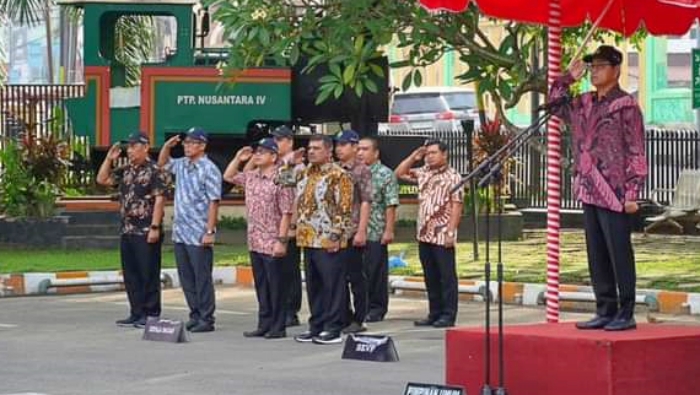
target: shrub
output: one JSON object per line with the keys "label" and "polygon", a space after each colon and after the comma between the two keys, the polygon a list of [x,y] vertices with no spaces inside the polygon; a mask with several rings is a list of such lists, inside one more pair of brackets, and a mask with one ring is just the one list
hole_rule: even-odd
{"label": "shrub", "polygon": [[17,141],[13,140],[6,141],[5,148],[0,154],[0,210],[10,217],[48,217],[53,215],[55,210],[55,201],[60,191],[60,185],[67,167],[67,162],[63,158],[66,146],[64,142],[52,135],[34,136],[27,134]]}

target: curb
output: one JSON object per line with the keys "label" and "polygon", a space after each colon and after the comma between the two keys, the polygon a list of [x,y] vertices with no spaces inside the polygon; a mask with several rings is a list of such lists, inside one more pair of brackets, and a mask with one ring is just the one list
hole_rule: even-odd
{"label": "curb", "polygon": [[[0,297],[39,295],[70,294],[116,291],[124,290],[122,270],[118,271],[73,271],[49,273],[0,274]],[[215,267],[213,271],[214,285],[230,285],[237,284],[236,280],[238,271],[236,267]],[[161,281],[163,288],[176,288],[180,286],[177,268],[161,269]],[[244,281],[245,276],[241,276]]]}
{"label": "curb", "polygon": [[[700,293],[695,293],[646,289],[639,289],[637,295],[637,304],[646,305],[649,311],[665,314],[681,314],[700,315]],[[544,304],[544,293],[547,287],[543,284],[503,282],[503,303],[527,306],[540,306]],[[570,310],[582,307],[584,302],[590,306],[593,299],[592,287],[580,285],[560,284],[560,306],[562,310]],[[390,276],[390,284],[396,282],[423,283],[423,277],[407,276]],[[410,287],[410,289],[398,289],[394,292],[409,295],[424,295],[424,287]],[[483,291],[478,293],[466,294],[460,290],[459,300],[483,300]],[[459,280],[459,285],[477,287],[482,290],[486,288],[486,283],[482,281]],[[492,300],[497,301],[497,283],[492,281],[489,287]]]}
{"label": "curb", "polygon": [[[8,274],[0,274],[0,297],[83,293],[117,291],[124,290],[122,271],[73,271],[71,272]],[[639,289],[636,303],[645,305],[652,311],[664,314],[681,314],[700,315],[700,293]],[[503,303],[508,304],[530,306],[543,305],[546,286],[542,284],[503,282]],[[252,268],[248,266],[215,267],[213,273],[214,285],[230,285],[253,286]],[[561,284],[560,289],[560,306],[563,310],[579,308],[583,302],[589,305],[592,299],[592,288],[588,286]],[[396,294],[425,296],[423,277],[412,276],[389,276],[390,287]],[[485,281],[459,280],[461,301],[482,301],[486,285]],[[180,288],[177,269],[161,270],[161,281],[164,288]],[[497,301],[497,283],[492,281],[488,288],[493,301]]]}

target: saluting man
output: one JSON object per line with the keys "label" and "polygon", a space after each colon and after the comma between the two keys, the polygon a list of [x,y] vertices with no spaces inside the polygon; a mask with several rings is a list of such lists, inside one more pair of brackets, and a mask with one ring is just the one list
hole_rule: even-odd
{"label": "saluting man", "polygon": [[159,317],[161,312],[161,286],[160,282],[162,237],[161,226],[164,209],[164,201],[165,177],[155,162],[149,158],[150,140],[144,133],[134,132],[128,138],[127,152],[129,163],[121,167],[113,168],[115,161],[120,157],[121,151],[120,145],[116,144],[111,147],[98,172],[97,181],[100,185],[117,186],[119,193],[121,223],[120,230],[121,236],[120,249],[124,283],[130,305],[130,316],[118,321],[116,325],[144,327],[148,316]]}
{"label": "saluting man", "polygon": [[173,239],[179,278],[190,310],[190,318],[185,327],[191,332],[210,332],[215,330],[215,294],[213,282],[213,247],[215,239],[219,202],[221,198],[222,176],[220,170],[205,154],[209,135],[202,129],[192,128],[187,133],[183,142],[185,157],[176,159],[170,157],[170,150],[181,141],[177,135],[166,142],[160,152],[158,162],[160,166],[175,176],[175,195],[174,204]]}
{"label": "saluting man", "polygon": [[[452,190],[461,180],[460,174],[448,164],[448,148],[445,143],[432,138],[415,151],[395,169],[396,176],[408,182],[418,183],[419,197],[419,209],[417,225],[417,238],[419,242],[419,257],[423,270],[429,302],[429,315],[424,319],[413,322],[417,326],[431,326],[440,328],[454,326],[456,320],[458,304],[458,285],[456,272],[455,251],[458,226],[461,218],[464,193],[462,189],[452,192]],[[412,168],[414,164],[425,157],[425,166]]]}
{"label": "saluting man", "polygon": [[[269,339],[285,337],[287,296],[289,287],[287,283],[285,263],[288,241],[287,235],[292,214],[294,191],[291,187],[287,187],[274,183],[277,174],[278,146],[272,138],[264,138],[251,147],[244,147],[239,150],[224,173],[224,179],[230,183],[244,187],[248,226],[247,228],[248,238],[247,242],[252,264],[256,293],[259,305],[258,322],[257,329],[243,333],[247,337],[262,337]],[[255,170],[239,172],[240,164],[250,160],[254,162]]]}

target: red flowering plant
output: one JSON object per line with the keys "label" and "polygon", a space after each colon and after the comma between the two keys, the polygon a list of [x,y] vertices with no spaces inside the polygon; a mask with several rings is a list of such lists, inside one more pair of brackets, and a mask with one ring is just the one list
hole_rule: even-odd
{"label": "red flowering plant", "polygon": [[480,127],[474,142],[476,150],[475,151],[475,160],[477,161],[476,165],[477,165],[487,158],[495,153],[510,141],[510,136],[502,132],[503,129],[499,118],[492,121],[488,121]]}
{"label": "red flowering plant", "polygon": [[[474,153],[473,164],[475,168],[494,155],[500,149],[511,141],[511,137],[503,127],[500,120],[497,118],[491,121],[488,121],[482,124],[474,139]],[[503,195],[507,193],[510,169],[513,161],[511,158],[506,158],[502,163],[500,171],[495,174],[492,182],[476,191],[479,212],[486,212],[487,207],[491,208],[490,212],[494,212],[497,209],[495,203],[495,194],[499,192]],[[484,172],[479,176],[477,176],[477,184],[483,176],[488,174],[491,166],[487,166]],[[471,211],[471,201],[464,208]]]}

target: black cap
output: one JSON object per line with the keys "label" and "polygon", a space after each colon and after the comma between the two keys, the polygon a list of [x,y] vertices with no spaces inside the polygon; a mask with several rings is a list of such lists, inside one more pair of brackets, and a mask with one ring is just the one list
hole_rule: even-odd
{"label": "black cap", "polygon": [[293,133],[292,129],[285,125],[283,125],[275,128],[270,134],[274,137],[292,137]]}
{"label": "black cap", "polygon": [[614,66],[619,65],[622,63],[623,56],[621,52],[614,47],[609,45],[602,45],[597,48],[595,52],[587,55],[583,57],[583,61],[587,63],[591,63],[595,59],[599,59],[607,61]]}
{"label": "black cap", "polygon": [[149,138],[145,133],[137,131],[130,134],[127,139],[127,143],[135,143],[146,144],[150,144],[150,142]]}

